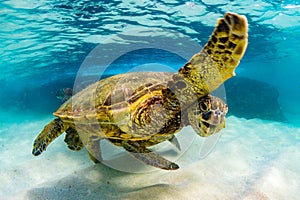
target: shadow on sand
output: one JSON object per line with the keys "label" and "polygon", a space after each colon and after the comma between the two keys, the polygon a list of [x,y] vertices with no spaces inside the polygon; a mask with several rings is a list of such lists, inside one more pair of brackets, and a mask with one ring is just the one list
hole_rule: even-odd
{"label": "shadow on sand", "polygon": [[50,182],[44,184],[40,187],[29,190],[26,195],[26,199],[53,199],[51,200],[60,199],[60,200],[67,199],[140,199],[161,199],[158,197],[163,197],[163,199],[172,198],[176,189],[175,185],[168,184],[167,180],[163,180],[164,174],[168,174],[170,172],[161,171],[143,174],[133,174],[117,171],[101,164],[98,164],[76,172],[64,178]]}

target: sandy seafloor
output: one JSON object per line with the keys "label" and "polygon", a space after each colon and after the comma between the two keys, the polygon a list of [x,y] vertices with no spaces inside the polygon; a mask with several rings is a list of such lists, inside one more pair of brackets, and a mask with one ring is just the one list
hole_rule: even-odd
{"label": "sandy seafloor", "polygon": [[[248,120],[232,116],[228,117],[227,124],[213,152],[204,159],[195,161],[175,171],[158,170],[150,173],[141,173],[137,174],[121,172],[110,168],[102,164],[95,165],[89,160],[85,149],[79,152],[73,152],[67,149],[62,136],[50,145],[45,153],[38,157],[32,157],[31,152],[33,140],[37,134],[52,117],[50,117],[38,120],[30,120],[23,123],[12,123],[0,129],[0,157],[1,161],[0,170],[0,199],[142,199],[201,199],[205,200],[218,199],[242,200],[259,199],[294,200],[299,199],[300,193],[300,129],[287,124],[256,119]],[[192,146],[184,156],[182,160],[192,159],[195,154],[199,153],[198,147]]]}

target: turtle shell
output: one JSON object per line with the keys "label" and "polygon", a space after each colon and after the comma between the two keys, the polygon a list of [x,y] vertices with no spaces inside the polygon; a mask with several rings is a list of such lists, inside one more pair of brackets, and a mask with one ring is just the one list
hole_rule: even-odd
{"label": "turtle shell", "polygon": [[114,124],[118,122],[121,124],[126,124],[131,122],[130,116],[136,111],[137,107],[135,107],[151,97],[161,97],[161,90],[166,87],[168,81],[172,79],[173,73],[161,72],[131,72],[133,73],[121,74],[104,79],[92,84],[76,94],[61,106],[54,114],[56,116],[66,122],[86,123],[98,123]]}

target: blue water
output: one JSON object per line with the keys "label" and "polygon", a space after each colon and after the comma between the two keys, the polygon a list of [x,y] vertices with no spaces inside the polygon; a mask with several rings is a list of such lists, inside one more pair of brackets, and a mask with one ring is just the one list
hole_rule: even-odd
{"label": "blue water", "polygon": [[[130,1],[112,0],[92,1],[76,0],[52,1],[48,0],[38,1],[3,0],[0,4],[0,103],[0,142],[5,151],[10,148],[6,145],[13,135],[13,144],[18,140],[18,123],[28,133],[31,126],[37,132],[51,119],[51,114],[60,106],[61,101],[55,97],[58,90],[69,87],[76,90],[75,86],[83,87],[90,83],[114,74],[152,69],[156,71],[175,71],[185,63],[189,57],[201,49],[196,45],[204,45],[216,23],[216,19],[223,16],[228,11],[247,16],[249,26],[249,44],[245,55],[236,71],[236,77],[228,81],[225,86],[229,108],[229,116],[236,117],[246,124],[248,120],[260,120],[261,126],[266,127],[273,123],[274,132],[285,130],[282,134],[287,134],[282,142],[278,136],[277,144],[286,146],[299,144],[300,110],[299,102],[300,96],[300,59],[299,55],[300,43],[300,2],[295,0],[268,0],[234,1],[200,0],[190,1],[176,0]],[[182,41],[188,41],[192,44],[183,43],[181,48],[173,48],[172,35],[168,36],[152,30],[165,30],[162,33],[172,33],[177,36],[183,36]],[[28,147],[29,153],[36,132],[25,137],[23,145]],[[100,62],[90,62],[89,57],[100,52],[108,56],[99,55]],[[296,163],[299,156],[299,148],[295,147]],[[240,123],[240,121],[230,117],[229,123]],[[87,65],[90,67],[82,74],[81,70]],[[133,46],[127,49],[129,40]],[[148,41],[147,45],[141,45],[143,41]],[[6,159],[3,153],[2,159]],[[85,77],[84,81],[79,78]],[[295,176],[299,176],[298,171]]]}
{"label": "blue water", "polygon": [[[0,110],[20,110],[46,114],[55,109],[59,104],[54,97],[55,90],[67,86],[71,87],[78,71],[86,56],[98,45],[112,37],[137,28],[163,28],[181,33],[200,44],[204,45],[216,22],[216,18],[220,17],[227,11],[236,12],[247,16],[249,23],[249,44],[246,54],[237,70],[237,76],[265,82],[275,87],[279,94],[278,99],[279,105],[288,122],[296,125],[300,125],[298,100],[300,96],[299,68],[299,60],[298,51],[300,43],[300,18],[299,14],[300,6],[297,1],[236,1],[232,2],[208,1],[165,1],[145,1],[137,3],[122,1],[30,1],[3,1],[1,5],[1,40],[0,44],[1,58],[0,65],[1,101]],[[152,62],[163,64],[176,70],[187,61],[175,55],[165,55],[160,52],[148,52],[144,50],[137,56],[125,59],[116,66],[113,73],[123,73],[140,64]],[[260,89],[247,91],[254,94],[260,93]],[[128,65],[132,60],[136,61],[133,65]],[[50,86],[42,88],[43,85]],[[123,43],[121,38],[119,43]]]}

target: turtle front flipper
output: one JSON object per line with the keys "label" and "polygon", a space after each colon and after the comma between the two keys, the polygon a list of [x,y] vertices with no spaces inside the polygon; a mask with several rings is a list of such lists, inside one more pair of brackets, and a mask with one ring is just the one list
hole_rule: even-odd
{"label": "turtle front flipper", "polygon": [[47,147],[52,141],[63,133],[69,126],[60,119],[58,118],[57,118],[53,120],[47,125],[46,125],[42,131],[37,137],[34,142],[33,147],[32,153],[34,156],[38,156],[39,155],[44,151],[45,151]]}
{"label": "turtle front flipper", "polygon": [[123,141],[122,144],[123,148],[136,158],[148,165],[159,168],[167,170],[175,170],[179,168],[180,167],[176,164],[166,159],[151,151],[144,146],[136,142]]}
{"label": "turtle front flipper", "polygon": [[[212,59],[213,63],[218,70],[222,78],[223,82],[235,75],[234,70],[238,65],[244,54],[246,50],[248,42],[248,26],[247,17],[233,13],[227,12],[224,17],[218,20],[217,25],[214,30],[209,40],[203,49],[202,53]],[[211,64],[208,61],[207,64]]]}
{"label": "turtle front flipper", "polygon": [[[226,13],[223,18],[219,19],[215,28],[210,38],[202,50],[191,58],[183,67],[179,69],[179,75],[175,74],[173,78],[175,84],[170,83],[169,88],[176,92],[176,96],[185,103],[191,103],[195,101],[194,97],[195,95],[200,98],[214,91],[228,79],[235,75],[235,70],[244,54],[248,43],[248,25],[246,17],[244,16],[233,13]],[[193,89],[194,94],[191,94],[190,87]],[[182,87],[188,83],[189,87]]]}
{"label": "turtle front flipper", "polygon": [[74,151],[78,151],[82,149],[84,146],[84,145],[81,140],[78,133],[74,128],[70,127],[65,131],[66,133],[66,135],[64,141],[65,142],[67,143],[68,148]]}

